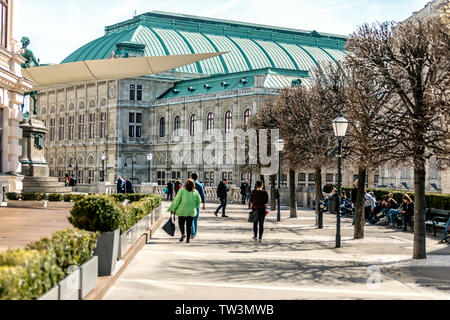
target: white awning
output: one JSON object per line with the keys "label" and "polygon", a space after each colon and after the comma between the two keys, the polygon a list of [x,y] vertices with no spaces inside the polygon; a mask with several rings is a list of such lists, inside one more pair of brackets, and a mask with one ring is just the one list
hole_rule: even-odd
{"label": "white awning", "polygon": [[22,69],[22,76],[35,82],[33,90],[42,90],[59,87],[72,84],[74,85],[90,81],[103,80],[111,80],[136,77],[154,74],[156,74],[217,56],[225,52],[213,53],[208,53],[181,55],[160,56],[148,57],[107,59],[101,60],[93,60],[44,66]]}

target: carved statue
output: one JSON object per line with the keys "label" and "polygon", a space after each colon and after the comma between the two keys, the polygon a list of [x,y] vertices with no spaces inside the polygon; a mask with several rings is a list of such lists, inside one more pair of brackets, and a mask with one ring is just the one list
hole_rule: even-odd
{"label": "carved statue", "polygon": [[[39,61],[39,59],[36,59],[33,52],[31,50],[27,48],[30,43],[30,39],[27,37],[23,37],[21,40],[22,45],[21,54],[26,60],[27,61],[20,66],[23,68],[29,68],[36,67],[40,66]],[[37,99],[39,95],[39,91],[35,91],[31,92],[25,94],[30,96],[33,101],[33,115],[37,115]]]}
{"label": "carved statue", "polygon": [[37,67],[39,66],[39,60],[36,59],[32,51],[33,50],[31,50],[27,48],[30,43],[30,39],[27,37],[23,37],[21,40],[22,45],[21,54],[26,60],[26,62],[22,64],[22,68],[26,68]]}

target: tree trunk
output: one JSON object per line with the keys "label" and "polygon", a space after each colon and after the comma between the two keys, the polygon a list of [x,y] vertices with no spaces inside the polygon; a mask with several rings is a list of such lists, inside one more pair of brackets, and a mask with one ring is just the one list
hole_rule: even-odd
{"label": "tree trunk", "polygon": [[414,208],[414,242],[413,259],[426,259],[426,236],[425,213],[425,177],[426,179],[425,163],[423,159],[415,159],[414,175],[415,185]]}
{"label": "tree trunk", "polygon": [[358,172],[357,200],[355,218],[354,239],[364,239],[365,214],[365,203],[364,199],[365,191],[366,173],[366,169],[359,167]]}
{"label": "tree trunk", "polygon": [[271,175],[270,177],[271,189],[271,211],[276,211],[277,209],[277,203],[276,190],[277,192],[276,183],[276,177],[275,175]]}
{"label": "tree trunk", "polygon": [[319,226],[319,219],[320,205],[320,201],[322,197],[322,172],[321,167],[316,167],[315,170],[315,201],[316,221],[316,226]]}
{"label": "tree trunk", "polygon": [[296,191],[296,174],[295,170],[291,169],[290,168],[289,175],[289,188],[290,208],[290,218],[297,218],[297,210]]}

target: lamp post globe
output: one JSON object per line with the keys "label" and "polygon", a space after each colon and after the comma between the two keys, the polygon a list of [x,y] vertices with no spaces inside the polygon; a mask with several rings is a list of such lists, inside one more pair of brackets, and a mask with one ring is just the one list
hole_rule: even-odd
{"label": "lamp post globe", "polygon": [[333,121],[333,128],[335,137],[338,139],[339,146],[338,157],[338,179],[337,202],[337,216],[336,239],[336,248],[341,248],[341,211],[340,207],[341,207],[342,171],[342,139],[346,136],[349,124],[347,119],[341,115]]}

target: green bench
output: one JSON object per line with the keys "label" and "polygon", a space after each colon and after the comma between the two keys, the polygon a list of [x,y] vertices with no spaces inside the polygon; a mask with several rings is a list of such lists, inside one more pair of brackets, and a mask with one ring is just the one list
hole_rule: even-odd
{"label": "green bench", "polygon": [[431,208],[427,208],[429,209],[426,209],[426,226],[427,232],[433,233],[433,236],[436,237],[437,235],[437,231],[441,229],[444,230],[450,218],[450,211],[448,210],[444,210]]}

